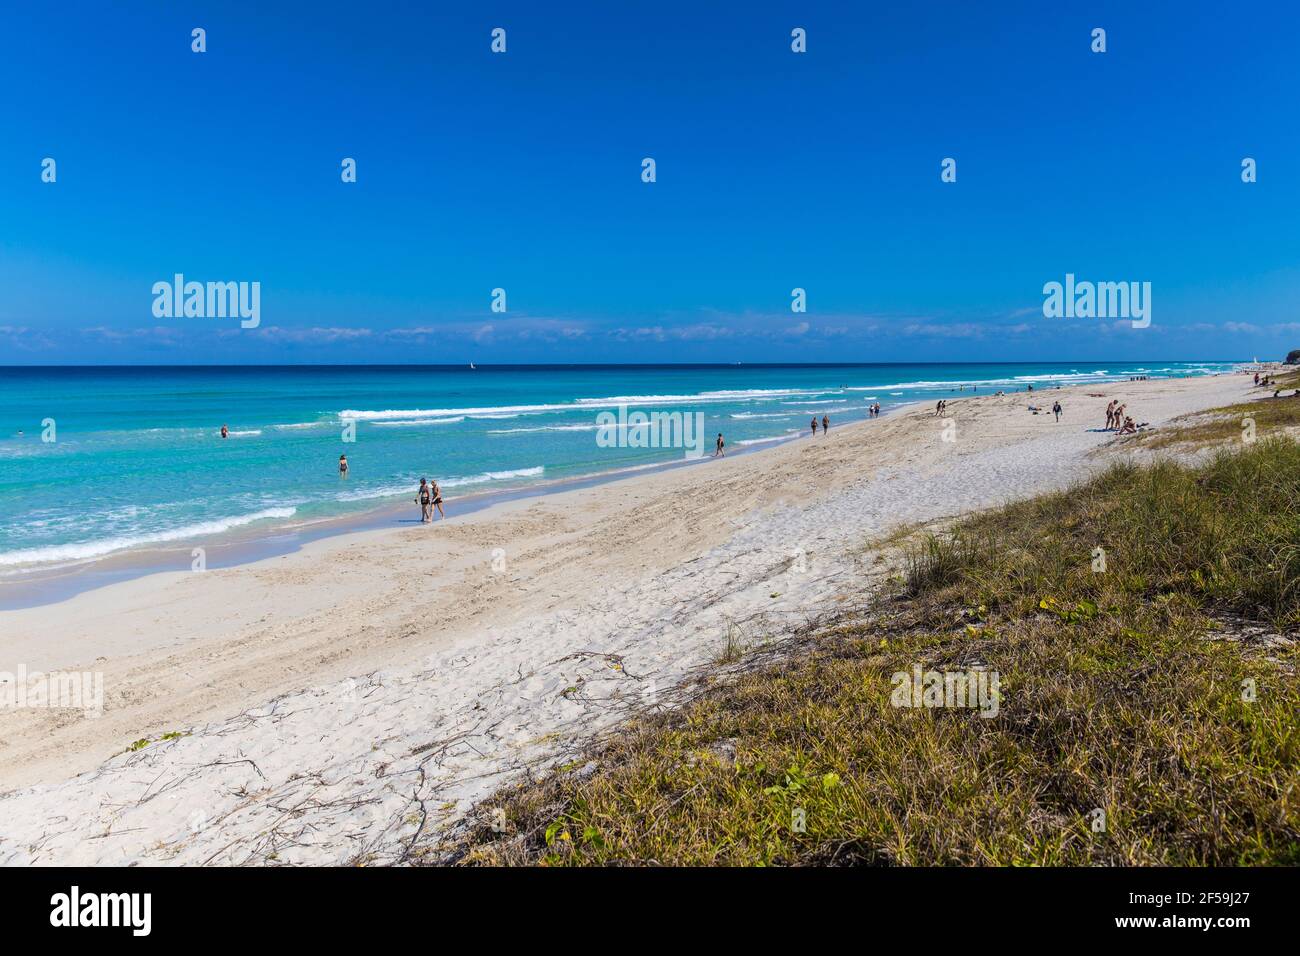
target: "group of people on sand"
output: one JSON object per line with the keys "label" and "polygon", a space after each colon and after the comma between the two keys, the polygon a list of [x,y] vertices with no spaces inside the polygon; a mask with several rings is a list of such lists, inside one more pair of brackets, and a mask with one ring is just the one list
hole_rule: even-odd
{"label": "group of people on sand", "polygon": [[1134,434],[1139,430],[1132,417],[1126,414],[1127,405],[1120,403],[1118,399],[1112,399],[1106,410],[1106,422],[1105,431],[1115,431],[1121,435]]}
{"label": "group of people on sand", "polygon": [[431,523],[433,512],[435,508],[442,519],[446,517],[442,507],[443,501],[439,485],[435,480],[421,477],[416,501],[421,505],[421,523]]}
{"label": "group of people on sand", "polygon": [[[820,421],[821,426],[824,433],[829,433],[829,416],[824,414]],[[817,433],[819,422],[815,414],[811,420],[812,435],[815,437]]]}
{"label": "group of people on sand", "polygon": [[[1274,388],[1273,398],[1277,398],[1281,397],[1282,388],[1277,386],[1276,379],[1269,375],[1261,376],[1257,371],[1254,375],[1255,386],[1266,388]],[[1300,397],[1300,388],[1296,388],[1291,397]]]}
{"label": "group of people on sand", "polygon": [[935,417],[942,417],[946,412],[947,400],[939,400],[936,405]]}

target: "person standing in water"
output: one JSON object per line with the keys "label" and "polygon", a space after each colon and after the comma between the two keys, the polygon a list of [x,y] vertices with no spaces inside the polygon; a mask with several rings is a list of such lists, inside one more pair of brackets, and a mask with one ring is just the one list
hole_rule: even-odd
{"label": "person standing in water", "polygon": [[824,414],[822,418],[822,423],[823,435],[828,434],[829,430],[829,420],[828,415]]}
{"label": "person standing in water", "polygon": [[724,448],[725,446],[724,438],[722,433],[718,433],[715,445],[715,452],[713,457],[725,456]]}
{"label": "person standing in water", "polygon": [[339,464],[339,470],[340,478],[345,479],[348,477],[349,467],[346,455],[340,455]]}
{"label": "person standing in water", "polygon": [[221,438],[226,439],[228,436],[228,428],[226,424],[222,424],[220,431]]}
{"label": "person standing in water", "polygon": [[814,415],[811,421],[812,436],[815,437],[817,433],[818,427],[818,420]]}

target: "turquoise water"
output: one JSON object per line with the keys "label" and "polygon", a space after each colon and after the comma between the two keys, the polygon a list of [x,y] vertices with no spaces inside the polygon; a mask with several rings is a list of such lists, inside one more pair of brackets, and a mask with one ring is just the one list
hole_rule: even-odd
{"label": "turquoise water", "polygon": [[[218,536],[233,529],[283,528],[412,499],[421,476],[436,477],[453,509],[456,496],[644,466],[683,458],[683,448],[630,447],[596,422],[601,411],[702,413],[707,453],[721,431],[731,449],[771,443],[807,430],[813,413],[839,424],[867,417],[867,405],[878,401],[885,412],[903,403],[955,396],[959,384],[986,392],[1129,378],[1201,375],[1230,370],[1230,363],[952,365],[545,367],[444,368],[430,367],[0,368],[0,576],[88,562],[136,548]],[[351,472],[345,481],[337,473],[339,454],[348,456]],[[355,441],[346,441],[348,421],[355,422]]]}

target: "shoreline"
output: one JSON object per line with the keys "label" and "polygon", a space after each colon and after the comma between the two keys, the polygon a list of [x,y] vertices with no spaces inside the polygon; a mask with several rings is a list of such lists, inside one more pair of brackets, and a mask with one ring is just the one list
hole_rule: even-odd
{"label": "shoreline", "polygon": [[[267,518],[246,524],[240,523],[221,531],[194,534],[185,537],[134,544],[91,557],[0,569],[0,613],[56,604],[83,593],[149,575],[191,569],[195,548],[202,548],[208,570],[236,567],[293,553],[314,541],[380,528],[396,528],[419,521],[408,521],[406,499],[396,497],[356,509],[309,517]],[[546,495],[695,463],[699,460],[670,459],[575,474],[513,487],[484,488],[447,501],[461,513],[474,513],[499,502]],[[731,443],[728,456],[769,450],[808,435],[803,425],[791,434],[750,440],[750,444]],[[980,396],[969,391],[959,392],[954,389],[900,400],[882,410],[882,418],[940,397],[953,401]],[[1119,377],[1063,385],[1068,388],[1117,384],[1126,379]],[[836,427],[843,428],[872,418],[856,414],[837,420]],[[1004,383],[999,378],[966,383],[966,389],[978,385],[993,389]],[[1188,373],[1148,381],[1174,381],[1186,378],[1214,377]],[[919,390],[961,382],[911,382]],[[1055,387],[1046,381],[1037,383],[1042,390]],[[1017,384],[1015,394],[1034,382]],[[1032,367],[1042,363],[1018,363]],[[1063,372],[1055,378],[1070,378]]]}
{"label": "shoreline", "polygon": [[[1027,413],[1025,393],[951,398],[956,440],[942,438],[943,422],[923,407],[841,426],[828,436],[779,444],[764,455],[729,455],[708,469],[678,468],[493,506],[440,524],[440,535],[413,528],[366,531],[313,542],[291,555],[200,575],[178,571],[117,584],[39,609],[9,613],[15,636],[6,653],[36,671],[90,669],[103,674],[106,704],[100,717],[52,709],[0,710],[0,811],[10,824],[0,839],[0,862],[147,863],[347,862],[362,843],[381,860],[398,861],[416,800],[425,826],[450,827],[515,774],[554,763],[570,742],[587,737],[716,660],[735,634],[746,644],[774,638],[792,624],[832,610],[877,570],[868,545],[904,525],[943,519],[1067,484],[1132,446],[1099,429],[1106,400],[1087,393],[1119,394],[1156,427],[1179,414],[1230,403],[1252,393],[1248,376],[1236,375],[1087,384],[1048,391],[1067,408],[1063,421]],[[191,826],[196,811],[210,823]]]}
{"label": "shoreline", "polygon": [[[140,545],[76,563],[0,576],[0,612],[23,610],[61,603],[83,593],[153,575],[191,570],[192,548],[204,547],[208,571],[234,568],[296,553],[311,543],[354,534],[421,524],[418,519],[409,518],[413,505],[393,500],[352,513],[333,515],[295,524],[240,528],[150,545]],[[543,497],[701,464],[712,459],[710,453],[698,458],[679,458],[535,482],[531,484],[465,494],[444,501],[457,506],[457,515],[473,514],[503,503]],[[808,436],[802,432],[728,447],[727,458],[764,452]],[[837,427],[846,428],[872,420],[868,417],[843,420]],[[895,414],[917,403],[905,402],[891,407]],[[882,410],[881,419],[890,413]]]}

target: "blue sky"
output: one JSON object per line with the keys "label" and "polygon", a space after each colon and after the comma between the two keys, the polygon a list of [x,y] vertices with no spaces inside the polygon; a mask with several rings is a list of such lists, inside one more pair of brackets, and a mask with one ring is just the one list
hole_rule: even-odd
{"label": "blue sky", "polygon": [[[886,361],[1276,358],[1300,344],[1300,130],[1294,48],[1300,17],[1293,4],[1123,3],[275,3],[129,2],[8,5],[0,40],[0,363]],[[1042,317],[1042,285],[1071,273],[1097,281],[1150,281],[1153,325]],[[152,285],[178,272],[193,280],[261,282],[261,327],[247,331],[230,319],[154,318]],[[807,29],[808,53],[790,51],[791,28]],[[1257,159],[1259,182],[1241,183],[1242,158]],[[342,158],[357,159],[358,182],[340,182]],[[1092,28],[1107,29],[1107,53],[1090,52]],[[942,158],[957,159],[957,183],[940,182]],[[790,312],[792,288],[807,289],[807,313]],[[507,53],[490,52],[492,28],[507,30]],[[192,28],[207,30],[207,53],[191,53]],[[57,160],[57,183],[41,182],[42,158]],[[641,182],[642,158],[657,160],[657,183]],[[490,312],[493,288],[506,289],[508,311]]]}

